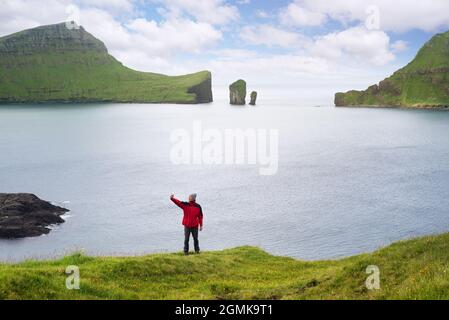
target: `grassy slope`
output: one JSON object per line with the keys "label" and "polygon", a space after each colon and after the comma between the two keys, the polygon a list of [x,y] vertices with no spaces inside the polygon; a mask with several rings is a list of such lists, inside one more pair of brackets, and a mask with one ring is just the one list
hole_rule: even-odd
{"label": "grassy slope", "polygon": [[[49,68],[48,64],[41,64],[37,63],[27,67],[26,72],[19,66],[12,67],[3,73],[0,89],[0,100],[4,99],[16,102],[37,101],[91,101],[138,102],[194,103],[196,98],[195,94],[188,93],[188,89],[204,81],[210,76],[210,72],[202,72],[191,75],[172,77],[161,75],[134,71],[117,64],[107,65],[93,65],[85,62],[90,58],[86,58],[81,64],[61,64],[56,67],[57,62]],[[59,56],[52,57],[48,55],[44,58],[47,62],[51,60],[55,61],[59,60]],[[38,60],[42,57],[32,57]]]}
{"label": "grassy slope", "polygon": [[[84,101],[98,101],[162,103],[196,103],[196,94],[188,93],[189,89],[211,78],[210,72],[205,71],[189,75],[172,77],[153,73],[138,72],[125,67],[108,53],[102,42],[98,40],[83,30],[66,31],[62,25],[52,25],[20,32],[0,39],[0,49],[5,43],[13,47],[18,47],[19,54],[3,52],[0,56],[0,101],[7,102]],[[34,45],[44,43],[41,48]],[[84,47],[79,38],[84,39]],[[61,40],[61,36],[69,38]],[[27,51],[24,55],[21,50]],[[16,40],[12,45],[11,40]]]}
{"label": "grassy slope", "polygon": [[435,36],[427,43],[421,49],[413,61],[387,79],[381,82],[378,92],[373,86],[364,91],[352,91],[345,93],[337,93],[336,98],[336,105],[355,105],[378,106],[401,106],[408,107],[449,106],[449,31]]}
{"label": "grassy slope", "polygon": [[[0,299],[7,299],[449,299],[449,234],[445,234],[397,243],[371,254],[366,254],[336,261],[303,262],[288,258],[272,256],[256,248],[245,247],[217,252],[210,252],[197,256],[185,257],[179,254],[164,254],[130,258],[97,258],[75,255],[57,261],[41,262],[27,262],[15,265],[0,265]],[[81,290],[66,290],[65,285],[65,268],[69,265],[79,265],[81,275]],[[365,270],[368,265],[377,265],[381,272],[381,291],[368,291],[364,284],[367,276]]]}

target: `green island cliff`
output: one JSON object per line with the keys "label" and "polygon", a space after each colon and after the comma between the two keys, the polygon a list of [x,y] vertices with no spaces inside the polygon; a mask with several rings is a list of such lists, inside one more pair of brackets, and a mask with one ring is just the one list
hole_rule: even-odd
{"label": "green island cliff", "polygon": [[94,37],[82,27],[68,29],[65,23],[52,25],[43,26],[19,32],[0,38],[0,103],[83,102],[157,103],[170,103],[191,104],[212,102],[211,73],[204,71],[193,74],[178,76],[168,76],[160,74],[135,71],[126,67],[109,54],[105,44]]}
{"label": "green island cliff", "polygon": [[385,107],[424,108],[449,108],[449,30],[448,32],[436,35],[421,48],[413,61],[403,68],[394,73],[392,76],[382,81],[378,85],[374,85],[363,91],[351,91],[344,93],[337,93],[335,96],[335,103],[336,107],[349,106]]}

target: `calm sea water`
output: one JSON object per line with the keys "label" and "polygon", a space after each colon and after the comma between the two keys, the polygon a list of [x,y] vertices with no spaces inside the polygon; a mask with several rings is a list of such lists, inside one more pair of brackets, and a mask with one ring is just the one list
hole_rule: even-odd
{"label": "calm sea water", "polygon": [[[330,107],[309,107],[267,97],[255,108],[229,107],[223,97],[213,104],[200,106],[158,105],[74,105],[0,106],[0,192],[29,192],[71,209],[65,224],[55,227],[49,235],[19,240],[0,240],[0,261],[16,261],[31,258],[51,258],[79,250],[94,255],[130,255],[181,250],[183,234],[180,211],[168,200],[172,192],[184,199],[190,192],[197,192],[205,214],[205,230],[201,235],[202,250],[213,250],[245,245],[259,246],[272,253],[306,259],[336,258],[374,250],[397,240],[449,230],[449,112],[384,109],[338,109]],[[279,171],[275,176],[260,176],[256,166],[174,166],[170,160],[170,134],[173,129],[182,128],[191,130],[193,122],[200,120],[205,128],[262,128],[279,130]]]}

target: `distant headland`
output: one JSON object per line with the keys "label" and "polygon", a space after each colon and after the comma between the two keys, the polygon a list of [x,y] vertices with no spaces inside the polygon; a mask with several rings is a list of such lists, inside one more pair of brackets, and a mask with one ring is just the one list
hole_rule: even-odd
{"label": "distant headland", "polygon": [[422,47],[413,61],[403,68],[396,72],[390,77],[382,81],[378,85],[374,85],[363,91],[351,91],[344,93],[337,93],[335,96],[335,104],[337,107],[346,106],[387,107],[426,108],[449,108],[449,30],[448,32],[436,35]]}

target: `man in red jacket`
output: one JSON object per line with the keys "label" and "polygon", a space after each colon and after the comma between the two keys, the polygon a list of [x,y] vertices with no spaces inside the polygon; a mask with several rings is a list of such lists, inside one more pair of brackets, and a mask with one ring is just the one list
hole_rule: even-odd
{"label": "man in red jacket", "polygon": [[182,209],[184,213],[183,222],[185,234],[184,248],[184,252],[187,256],[189,253],[189,246],[190,234],[192,234],[194,240],[194,244],[195,252],[199,255],[200,251],[198,236],[198,231],[202,231],[203,227],[203,214],[202,209],[200,205],[196,203],[197,194],[193,194],[189,196],[189,202],[182,202],[173,195],[170,198],[176,205]]}

